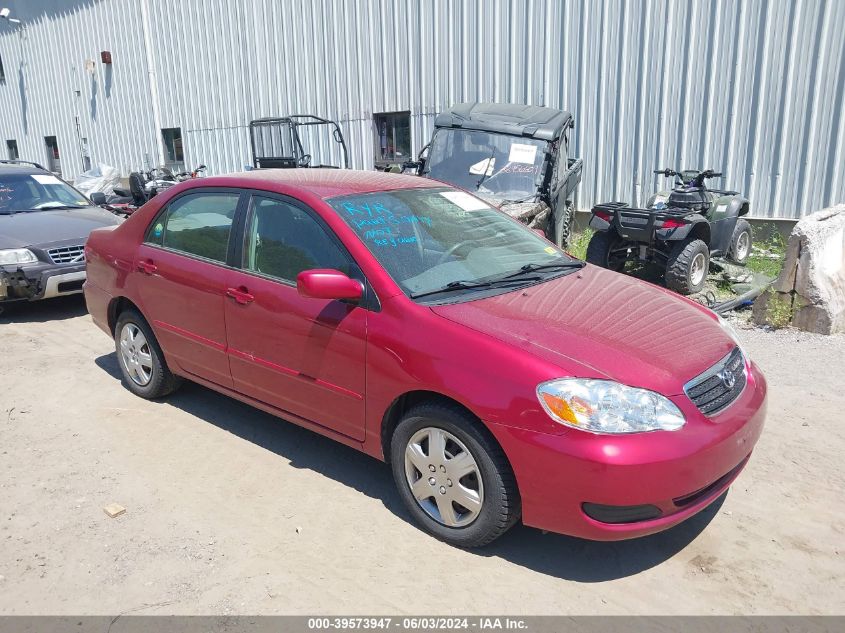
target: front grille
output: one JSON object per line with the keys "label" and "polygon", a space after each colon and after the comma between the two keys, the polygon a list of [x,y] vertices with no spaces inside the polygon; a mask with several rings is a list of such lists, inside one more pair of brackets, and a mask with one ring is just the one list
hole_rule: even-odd
{"label": "front grille", "polygon": [[84,262],[84,245],[76,245],[74,246],[70,246],[55,248],[47,250],[47,253],[52,261],[57,264]]}
{"label": "front grille", "polygon": [[744,358],[739,348],[735,348],[732,352],[712,367],[699,376],[688,382],[684,389],[687,395],[702,413],[706,415],[714,415],[734,402],[744,389],[747,381]]}

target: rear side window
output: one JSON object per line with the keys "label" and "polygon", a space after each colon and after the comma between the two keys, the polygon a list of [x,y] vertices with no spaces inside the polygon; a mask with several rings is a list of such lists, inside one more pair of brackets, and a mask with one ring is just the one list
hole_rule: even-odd
{"label": "rear side window", "polygon": [[226,262],[229,238],[240,195],[232,193],[198,193],[182,196],[169,205],[164,213],[158,216],[148,230],[146,242],[218,262]]}
{"label": "rear side window", "polygon": [[254,196],[252,214],[247,228],[243,267],[248,270],[287,281],[295,281],[299,272],[316,268],[336,269],[349,274],[349,260],[320,224],[304,210],[280,200]]}

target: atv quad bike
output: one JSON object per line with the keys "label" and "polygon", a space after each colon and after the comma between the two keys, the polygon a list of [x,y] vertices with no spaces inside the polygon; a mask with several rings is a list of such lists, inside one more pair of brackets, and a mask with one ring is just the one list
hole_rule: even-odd
{"label": "atv quad bike", "polygon": [[711,257],[726,257],[738,264],[744,264],[751,251],[752,235],[749,223],[743,217],[749,212],[749,202],[737,192],[707,188],[704,181],[723,175],[710,170],[694,170],[678,171],[668,168],[653,173],[676,178],[673,190],[656,193],[649,199],[645,208],[633,208],[621,201],[595,205],[592,210],[591,227],[596,231],[589,242],[586,259],[590,263],[621,272],[628,261],[653,262],[665,268],[665,282],[667,287],[682,294],[691,294],[703,290]]}
{"label": "atv quad bike", "polygon": [[312,166],[312,155],[306,151],[303,138],[317,141],[320,148],[331,153],[330,144],[326,145],[321,139],[315,137],[320,127],[326,126],[330,129],[332,141],[340,146],[344,168],[349,168],[348,152],[343,135],[337,122],[312,115],[291,115],[284,117],[275,117],[252,120],[249,125],[252,155],[254,168],[293,168],[312,167],[337,168],[337,165],[316,164]]}
{"label": "atv quad bike", "polygon": [[547,237],[559,246],[567,245],[574,215],[574,193],[581,178],[582,160],[568,157],[570,131],[575,124],[571,113],[551,108],[511,104],[481,103],[461,103],[437,115],[432,140],[421,150],[418,161],[406,163],[405,168],[415,169],[420,176],[441,180],[472,192],[533,228],[543,230]]}

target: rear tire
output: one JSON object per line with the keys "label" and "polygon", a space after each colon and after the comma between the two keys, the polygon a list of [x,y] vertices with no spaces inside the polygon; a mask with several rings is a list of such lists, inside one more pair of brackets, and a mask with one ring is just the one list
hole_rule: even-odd
{"label": "rear tire", "polygon": [[135,394],[146,399],[153,399],[165,396],[176,390],[181,383],[181,379],[172,373],[165,362],[163,353],[151,329],[144,318],[136,310],[130,309],[121,313],[117,320],[114,337],[118,361],[126,387]]}
{"label": "rear tire", "polygon": [[681,241],[673,245],[668,258],[665,279],[667,288],[684,295],[692,294],[701,291],[704,287],[709,269],[709,249],[706,243],[698,238],[693,240]]}
{"label": "rear tire", "polygon": [[511,528],[521,516],[521,503],[513,472],[501,448],[479,426],[479,422],[459,407],[445,403],[433,402],[418,405],[406,413],[395,429],[390,444],[391,463],[394,479],[403,502],[415,521],[423,530],[452,545],[465,548],[479,547],[490,543]]}
{"label": "rear tire", "polygon": [[744,265],[750,255],[752,243],[752,235],[750,223],[743,219],[738,219],[734,230],[728,252],[728,258],[736,264]]}
{"label": "rear tire", "polygon": [[586,262],[618,272],[623,272],[625,265],[625,259],[613,255],[612,251],[620,247],[622,243],[621,239],[615,231],[598,231],[594,233],[589,242],[586,253]]}

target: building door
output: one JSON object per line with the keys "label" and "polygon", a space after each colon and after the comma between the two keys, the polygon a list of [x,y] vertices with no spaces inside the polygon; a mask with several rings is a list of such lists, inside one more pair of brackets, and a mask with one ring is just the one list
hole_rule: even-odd
{"label": "building door", "polygon": [[49,171],[61,174],[61,167],[60,156],[57,141],[57,137],[53,136],[44,137],[47,153],[47,167]]}
{"label": "building door", "polygon": [[166,128],[161,130],[165,153],[165,166],[175,172],[183,171],[185,169],[184,162],[183,142],[182,139],[181,128]]}

